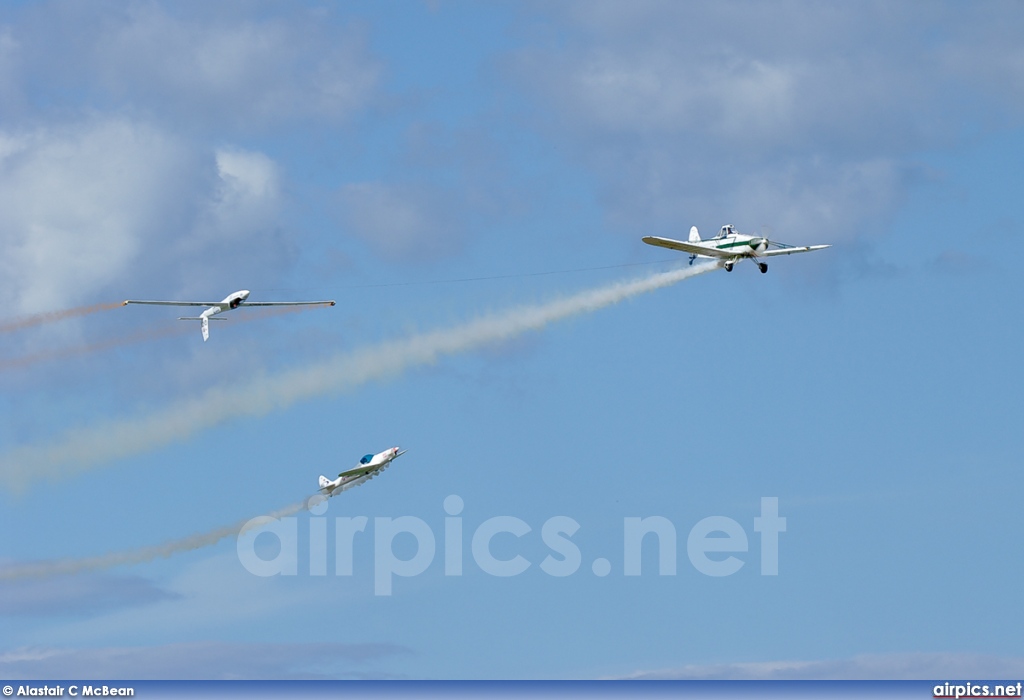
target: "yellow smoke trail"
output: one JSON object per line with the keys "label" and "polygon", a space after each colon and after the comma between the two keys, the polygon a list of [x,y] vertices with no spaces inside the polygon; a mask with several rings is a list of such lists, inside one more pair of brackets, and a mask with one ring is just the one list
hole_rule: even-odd
{"label": "yellow smoke trail", "polygon": [[46,312],[0,322],[0,333],[8,333],[39,325],[90,315],[101,311],[114,309],[123,306],[119,301],[112,303],[103,303],[50,312]]}

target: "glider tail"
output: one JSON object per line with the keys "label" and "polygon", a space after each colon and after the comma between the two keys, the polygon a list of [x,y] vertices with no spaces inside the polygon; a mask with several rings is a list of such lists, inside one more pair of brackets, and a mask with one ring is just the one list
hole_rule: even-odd
{"label": "glider tail", "polygon": [[[204,342],[208,340],[209,336],[209,324],[211,317],[199,316],[197,317],[179,317],[178,320],[197,320],[201,322],[201,330]],[[213,320],[225,320],[227,319],[213,318]]]}

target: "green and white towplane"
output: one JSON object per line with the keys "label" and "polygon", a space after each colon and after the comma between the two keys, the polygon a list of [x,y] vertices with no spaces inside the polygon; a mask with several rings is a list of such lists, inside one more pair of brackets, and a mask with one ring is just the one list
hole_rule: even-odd
{"label": "green and white towplane", "polygon": [[758,259],[776,256],[807,252],[829,248],[831,245],[792,246],[772,241],[765,237],[738,233],[732,225],[724,225],[715,237],[705,240],[701,239],[696,226],[691,227],[688,240],[684,242],[666,238],[648,236],[641,239],[648,244],[689,253],[691,266],[697,257],[713,258],[719,260],[726,271],[731,272],[735,263],[744,259],[749,259],[756,263],[762,273],[767,273],[768,264]]}

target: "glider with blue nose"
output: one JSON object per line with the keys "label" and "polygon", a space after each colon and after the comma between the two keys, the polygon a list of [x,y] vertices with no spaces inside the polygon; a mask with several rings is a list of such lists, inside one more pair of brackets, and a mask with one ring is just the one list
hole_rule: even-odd
{"label": "glider with blue nose", "polygon": [[340,473],[333,481],[322,475],[319,478],[320,493],[329,497],[362,483],[372,478],[388,467],[392,461],[407,452],[396,446],[379,453],[365,455],[354,468]]}

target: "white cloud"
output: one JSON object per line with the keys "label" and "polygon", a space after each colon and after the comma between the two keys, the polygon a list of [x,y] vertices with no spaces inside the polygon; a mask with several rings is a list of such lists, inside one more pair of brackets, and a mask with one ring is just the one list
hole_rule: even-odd
{"label": "white cloud", "polygon": [[335,678],[387,678],[393,675],[373,668],[377,663],[408,652],[403,646],[377,643],[348,644],[340,643],[255,643],[196,641],[152,646],[84,648],[28,647],[0,653],[0,672],[6,679],[119,679],[302,679]]}
{"label": "white cloud", "polygon": [[991,25],[1000,11],[977,12],[932,4],[905,6],[877,3],[842,5],[791,0],[769,5],[738,0],[704,4],[643,0],[631,3],[597,0],[565,3],[548,13],[561,41],[518,51],[507,64],[523,89],[550,107],[548,127],[569,154],[596,176],[606,214],[616,228],[678,234],[694,223],[704,226],[734,222],[745,230],[769,223],[781,240],[805,239],[811,231],[828,241],[878,230],[914,182],[916,153],[949,147],[971,119],[996,124],[991,108],[1007,120],[1006,99],[960,100],[949,96],[966,94],[986,70],[1004,84],[1012,83],[1024,64],[1012,48],[972,53],[969,61],[957,58],[975,49],[976,35]]}
{"label": "white cloud", "polygon": [[219,150],[216,155],[218,172],[224,184],[223,191],[223,199],[229,206],[245,200],[264,202],[276,200],[278,187],[278,176],[273,161],[263,154],[238,150]]}
{"label": "white cloud", "polygon": [[428,185],[406,184],[390,184],[382,182],[361,182],[342,186],[339,196],[342,217],[350,233],[370,244],[379,254],[392,259],[403,259],[433,257],[449,252],[459,243],[463,232],[461,226],[452,214],[451,195],[439,188]]}
{"label": "white cloud", "polygon": [[229,244],[235,244],[255,232],[273,228],[282,203],[280,176],[276,164],[264,154],[236,149],[221,149],[214,153],[218,180],[204,211],[197,230],[183,242],[182,249],[190,253],[200,251],[217,238]]}
{"label": "white cloud", "polygon": [[338,24],[328,11],[289,6],[255,13],[241,4],[112,2],[102,15],[69,3],[55,2],[34,10],[47,17],[26,25],[26,33],[34,45],[32,70],[43,71],[60,84],[70,79],[78,80],[78,94],[89,95],[89,89],[116,100],[129,100],[132,110],[143,110],[152,117],[172,116],[177,124],[258,129],[293,119],[340,120],[367,103],[380,78],[381,66],[369,56],[360,28]]}
{"label": "white cloud", "polygon": [[[19,634],[17,646],[0,652],[0,676],[10,678],[305,678],[388,677],[387,664],[396,656],[411,653],[407,647],[385,642],[329,642],[322,639],[353,639],[353,630],[326,630],[303,642],[279,641],[280,619],[321,620],[323,600],[330,600],[335,611],[355,601],[325,580],[255,576],[244,569],[233,549],[190,563],[158,589],[159,596],[136,590],[135,607],[119,606],[94,607],[88,617],[57,618],[50,624]],[[115,579],[127,579],[103,574],[98,583],[113,583],[106,593],[115,594],[119,588]],[[56,587],[70,586],[71,594],[78,594],[71,576]],[[231,638],[221,639],[224,629],[233,630]],[[239,633],[248,641],[238,642]],[[90,598],[102,593],[90,591]]]}
{"label": "white cloud", "polygon": [[[813,161],[798,161],[775,169],[768,175],[760,171],[743,174],[735,179],[730,197],[725,200],[723,209],[745,218],[748,225],[770,223],[773,231],[783,232],[783,239],[795,243],[811,243],[819,239],[833,240],[864,233],[850,224],[864,221],[868,217],[860,209],[866,202],[870,203],[872,214],[887,213],[896,209],[911,172],[897,161],[882,158],[825,164]],[[694,210],[701,208],[695,202]]]}
{"label": "white cloud", "polygon": [[1006,127],[1004,110],[1008,110],[1014,123],[1024,115],[1024,48],[1020,41],[1022,15],[1020,4],[1011,0],[990,2],[971,9],[971,21],[960,23],[958,41],[945,42],[938,51],[938,69],[956,77],[975,92],[966,98],[968,102],[983,105],[982,118],[990,118],[986,126]]}
{"label": "white cloud", "polygon": [[901,123],[900,139],[925,128],[936,115],[919,113],[920,100],[937,98],[948,76],[925,73],[938,53],[911,31],[899,33],[929,19],[929,13],[907,13],[878,5],[846,7],[795,1],[769,5],[732,1],[699,6],[655,1],[631,3],[628,8],[602,2],[570,3],[563,19],[573,38],[560,48],[527,51],[519,55],[519,68],[528,72],[529,79],[566,115],[593,128],[636,134],[697,132],[702,138],[720,139],[760,153],[767,149],[800,150],[803,144],[817,150],[819,137],[864,148],[882,142],[891,147],[890,132]]}
{"label": "white cloud", "polygon": [[687,60],[674,51],[641,50],[635,55],[624,55],[603,47],[565,67],[565,73],[553,76],[556,82],[551,91],[561,94],[560,101],[578,103],[570,107],[602,129],[617,131],[641,130],[676,133],[698,128],[732,138],[753,139],[788,129],[799,112],[796,96],[797,72],[789,67],[746,57],[734,56],[706,62]]}
{"label": "white cloud", "polygon": [[10,27],[0,27],[0,113],[9,113],[16,107],[22,107],[22,97],[18,77],[20,66],[20,47]]}
{"label": "white cloud", "polygon": [[13,617],[79,615],[94,613],[107,610],[142,605],[174,597],[147,579],[138,576],[103,573],[87,573],[80,575],[67,576],[31,581],[11,581],[0,583],[0,615]]}
{"label": "white cloud", "polygon": [[29,132],[0,135],[0,242],[3,253],[3,279],[0,290],[4,303],[17,312],[28,313],[64,308],[92,299],[139,258],[145,246],[166,229],[168,222],[187,223],[203,187],[202,163],[195,153],[169,135],[147,126],[116,119],[95,121],[63,128],[40,128]]}
{"label": "white cloud", "polygon": [[676,160],[672,155],[652,148],[629,153],[613,149],[600,153],[599,160],[620,165],[605,169],[600,200],[606,208],[606,216],[615,228],[626,231],[663,232],[674,236],[685,235],[691,225],[698,225],[702,235],[715,232],[721,224],[734,223],[741,231],[763,233],[791,244],[835,241],[878,232],[877,220],[895,210],[918,170],[895,159],[863,159],[785,158],[773,164],[756,165],[728,162],[705,169],[698,164]]}
{"label": "white cloud", "polygon": [[57,619],[51,626],[35,630],[27,639],[27,643],[76,645],[111,644],[123,639],[151,638],[154,634],[163,639],[192,639],[215,636],[224,627],[273,618],[285,612],[293,613],[313,598],[314,593],[296,585],[294,581],[280,577],[261,578],[251,574],[242,567],[232,545],[230,552],[219,553],[187,564],[169,581],[160,585],[163,596],[155,597],[144,607],[112,607],[83,619]]}
{"label": "white cloud", "polygon": [[844,659],[809,661],[780,661],[712,664],[689,664],[676,667],[649,671],[639,671],[616,678],[635,679],[674,679],[809,680],[872,680],[902,680],[946,678],[1014,678],[1024,675],[1024,658],[951,652],[947,653],[916,653],[866,654]]}
{"label": "white cloud", "polygon": [[119,118],[95,119],[71,125],[0,134],[0,243],[2,274],[0,300],[16,314],[28,314],[156,292],[186,291],[202,282],[202,293],[210,294],[209,279],[232,281],[258,275],[278,275],[288,247],[280,235],[278,215],[283,200],[277,166],[264,154],[228,148],[213,152],[152,125]]}

